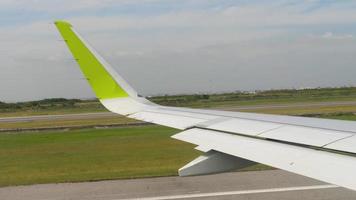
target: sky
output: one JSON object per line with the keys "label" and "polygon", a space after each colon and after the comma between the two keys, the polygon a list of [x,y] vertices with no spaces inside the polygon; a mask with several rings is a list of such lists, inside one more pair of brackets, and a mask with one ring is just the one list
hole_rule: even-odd
{"label": "sky", "polygon": [[67,98],[93,98],[94,94],[87,83],[54,26],[52,21],[60,19],[69,21],[82,36],[143,96],[152,95],[198,93],[213,93],[290,88],[329,87],[356,86],[356,0],[276,0],[272,1],[258,0],[68,0],[0,0],[0,101],[14,102],[62,97]]}

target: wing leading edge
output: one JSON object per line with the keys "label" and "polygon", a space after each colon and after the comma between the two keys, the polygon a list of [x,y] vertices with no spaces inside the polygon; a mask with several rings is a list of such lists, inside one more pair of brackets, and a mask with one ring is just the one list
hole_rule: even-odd
{"label": "wing leading edge", "polygon": [[146,99],[138,96],[136,92],[73,28],[70,24],[64,21],[56,21],[55,23],[60,33],[100,102],[110,111],[132,118],[184,130],[172,137],[197,145],[197,149],[205,153],[203,155],[180,169],[179,174],[183,176],[221,172],[244,167],[257,162],[348,188],[356,191],[356,182],[353,178],[356,174],[355,170],[356,164],[356,122],[296,117],[273,115],[218,111],[160,106],[150,102]]}

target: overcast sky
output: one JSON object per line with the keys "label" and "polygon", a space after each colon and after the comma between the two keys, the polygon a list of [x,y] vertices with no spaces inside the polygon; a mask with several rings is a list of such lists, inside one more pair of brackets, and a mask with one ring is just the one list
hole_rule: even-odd
{"label": "overcast sky", "polygon": [[356,85],[356,1],[346,0],[276,0],[272,1],[258,0],[15,0],[0,0],[0,101],[12,102],[56,97],[75,98],[92,98],[93,94],[52,23],[56,19],[67,19],[114,67],[142,95],[219,92],[243,90],[340,86]]}

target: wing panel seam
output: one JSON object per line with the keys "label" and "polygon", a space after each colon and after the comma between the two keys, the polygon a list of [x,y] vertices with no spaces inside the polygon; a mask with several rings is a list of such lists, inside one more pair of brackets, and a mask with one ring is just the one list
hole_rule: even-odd
{"label": "wing panel seam", "polygon": [[[195,112],[189,111],[180,111],[176,109],[174,109],[174,107],[165,107],[166,110],[168,110],[171,108],[173,108],[173,111],[184,112],[195,114],[208,115],[220,117],[235,119],[251,120],[255,121],[273,123],[277,123],[285,125],[297,126],[309,128],[315,128],[325,130],[337,131],[342,132],[351,133],[354,135],[356,135],[356,131],[349,131],[334,129],[312,126],[297,124],[282,122],[278,122],[269,120],[255,119],[254,118],[230,116],[221,114],[215,114],[209,113],[209,114],[193,111]],[[189,109],[193,109],[194,111],[194,107]],[[288,117],[287,115],[286,117]]]}
{"label": "wing panel seam", "polygon": [[186,128],[184,131],[196,128],[198,129],[212,131],[224,133],[232,135],[236,135],[238,136],[251,138],[261,140],[269,141],[278,143],[282,144],[286,144],[296,146],[305,148],[310,149],[317,150],[325,152],[334,153],[342,155],[346,155],[354,157],[356,157],[356,153],[344,151],[336,150],[328,148],[324,148],[324,146],[320,147],[304,144],[291,142],[287,141],[280,140],[262,137],[258,137],[253,135],[246,135],[239,133],[225,131],[207,128],[196,126],[193,126]]}

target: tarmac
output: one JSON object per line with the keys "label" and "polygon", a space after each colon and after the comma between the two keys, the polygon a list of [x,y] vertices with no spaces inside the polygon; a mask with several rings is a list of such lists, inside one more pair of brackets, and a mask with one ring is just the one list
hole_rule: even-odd
{"label": "tarmac", "polygon": [[265,171],[243,172],[227,173],[203,176],[185,177],[166,177],[124,180],[106,181],[75,183],[43,184],[37,185],[8,187],[0,188],[0,199],[3,200],[68,200],[72,199],[91,200],[131,200],[135,199],[148,200],[179,199],[230,199],[245,200],[249,199],[262,200],[275,200],[279,199],[288,200],[345,200],[356,199],[356,192],[346,189],[280,170],[269,170]]}

